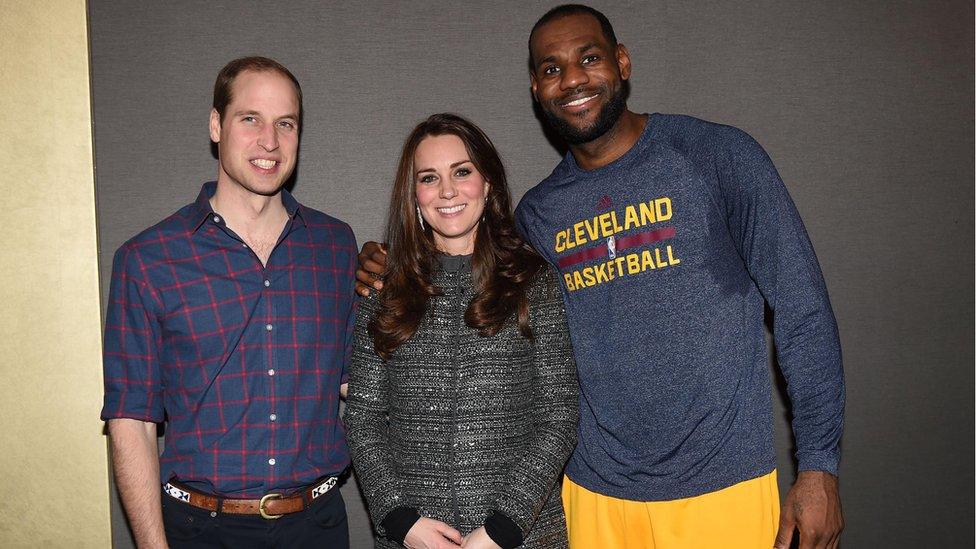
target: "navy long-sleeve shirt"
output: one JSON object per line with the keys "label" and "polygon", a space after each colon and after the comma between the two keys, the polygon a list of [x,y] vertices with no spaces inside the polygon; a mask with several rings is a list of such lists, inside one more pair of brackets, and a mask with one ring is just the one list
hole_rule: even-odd
{"label": "navy long-sleeve shirt", "polygon": [[526,194],[515,213],[520,227],[538,251],[559,269],[581,385],[579,443],[566,469],[573,481],[593,491],[618,498],[648,501],[696,496],[765,474],[775,468],[771,386],[764,333],[764,302],[773,312],[773,330],[778,363],[786,379],[793,410],[799,469],[837,472],[844,405],[844,384],[838,332],[818,261],[795,206],[770,159],[758,143],[741,130],[688,117],[653,114],[636,144],[625,155],[600,169],[582,171],[569,153],[550,176]]}

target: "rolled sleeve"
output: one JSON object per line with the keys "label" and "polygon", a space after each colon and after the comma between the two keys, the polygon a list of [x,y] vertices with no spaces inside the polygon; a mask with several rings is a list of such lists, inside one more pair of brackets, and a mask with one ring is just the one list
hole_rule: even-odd
{"label": "rolled sleeve", "polygon": [[160,332],[157,320],[158,299],[144,280],[139,255],[126,245],[115,253],[109,300],[106,318],[103,358],[104,380],[104,398],[101,419],[128,418],[151,422],[162,422],[164,418],[161,374],[158,353],[160,345]]}

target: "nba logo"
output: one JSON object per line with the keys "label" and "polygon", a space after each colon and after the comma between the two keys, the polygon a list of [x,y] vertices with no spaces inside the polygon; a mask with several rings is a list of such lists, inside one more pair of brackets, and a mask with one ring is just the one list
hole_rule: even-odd
{"label": "nba logo", "polygon": [[615,243],[615,236],[611,236],[607,238],[607,246],[609,254],[610,259],[612,260],[616,258]]}

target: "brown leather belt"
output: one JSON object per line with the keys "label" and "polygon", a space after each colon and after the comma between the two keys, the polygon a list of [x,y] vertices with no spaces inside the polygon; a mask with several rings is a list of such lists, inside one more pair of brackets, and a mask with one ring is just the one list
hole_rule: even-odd
{"label": "brown leather belt", "polygon": [[286,514],[302,511],[315,499],[323,495],[336,486],[338,477],[330,477],[322,481],[318,482],[299,492],[286,497],[276,493],[269,493],[259,499],[241,499],[225,498],[200,492],[174,480],[163,485],[163,491],[170,496],[190,505],[216,513],[259,515],[266,519],[276,519]]}

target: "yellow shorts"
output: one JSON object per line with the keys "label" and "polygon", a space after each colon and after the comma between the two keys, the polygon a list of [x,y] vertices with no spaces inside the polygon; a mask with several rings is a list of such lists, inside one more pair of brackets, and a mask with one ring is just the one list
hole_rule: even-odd
{"label": "yellow shorts", "polygon": [[768,549],[772,547],[777,533],[780,510],[776,470],[769,474],[739,483],[724,489],[689,498],[667,501],[644,502],[619,499],[594,493],[564,477],[562,492],[571,549]]}

